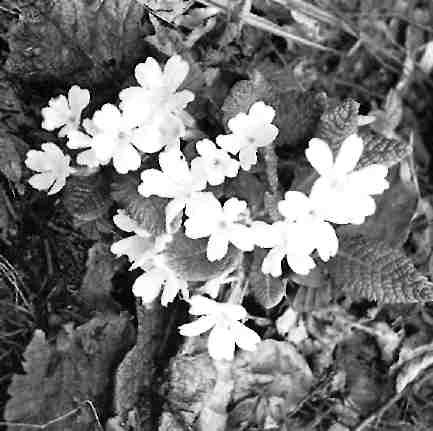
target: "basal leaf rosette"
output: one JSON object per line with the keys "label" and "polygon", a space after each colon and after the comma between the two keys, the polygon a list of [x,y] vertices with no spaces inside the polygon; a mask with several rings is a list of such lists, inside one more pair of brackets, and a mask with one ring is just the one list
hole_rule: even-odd
{"label": "basal leaf rosette", "polygon": [[192,239],[187,237],[182,231],[179,231],[173,235],[172,241],[167,244],[163,253],[165,265],[174,272],[179,277],[188,281],[205,281],[213,279],[230,270],[230,268],[235,268],[239,262],[242,252],[230,244],[227,253],[222,259],[211,262],[207,257],[207,253],[208,239]]}

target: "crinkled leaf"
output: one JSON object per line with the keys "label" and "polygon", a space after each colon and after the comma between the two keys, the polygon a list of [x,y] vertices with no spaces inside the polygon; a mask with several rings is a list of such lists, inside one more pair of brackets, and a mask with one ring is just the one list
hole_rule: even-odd
{"label": "crinkled leaf", "polygon": [[224,124],[227,124],[228,120],[242,112],[247,113],[250,107],[256,102],[262,100],[267,102],[272,98],[273,92],[272,88],[266,80],[263,75],[258,72],[254,74],[253,79],[249,80],[243,80],[239,81],[232,87],[228,96],[227,96],[221,109],[223,113],[223,118]]}
{"label": "crinkled leaf", "polygon": [[89,249],[87,263],[87,269],[83,279],[80,291],[80,295],[84,300],[86,304],[89,308],[103,311],[110,309],[117,308],[111,295],[112,283],[112,278],[120,267],[120,261],[111,253],[109,245],[101,242],[97,242]]}
{"label": "crinkled leaf", "polygon": [[340,246],[338,255],[329,262],[328,267],[331,277],[336,286],[354,299],[364,298],[382,303],[404,303],[429,301],[433,299],[433,284],[417,271],[412,263],[400,249],[391,247],[382,241],[371,239],[358,235],[353,237],[347,236],[340,236]]}
{"label": "crinkled leaf", "polygon": [[106,0],[102,2],[98,0],[59,0],[53,1],[35,0],[21,10],[22,14],[17,23],[11,27],[8,37],[10,52],[6,65],[7,72],[27,81],[47,81],[54,78],[87,85],[112,78],[112,73],[133,62],[140,57],[143,36],[147,33],[142,21],[145,8],[135,0]]}
{"label": "crinkled leaf", "polygon": [[79,221],[84,223],[95,220],[103,216],[108,210],[112,203],[107,182],[102,174],[98,173],[91,175],[82,177],[74,176],[68,179],[63,194],[63,203],[67,211]]}
{"label": "crinkled leaf", "polygon": [[357,132],[358,128],[358,117],[359,103],[351,99],[346,99],[345,101],[339,102],[332,101],[321,116],[317,128],[316,136],[328,142],[328,143],[335,154],[338,150],[342,141],[350,135]]}
{"label": "crinkled leaf", "polygon": [[165,233],[165,208],[170,200],[156,196],[144,197],[138,193],[137,189],[139,182],[138,178],[133,175],[121,175],[112,185],[112,197],[119,205],[125,209],[126,213],[140,225],[140,227],[146,230],[152,235],[157,236]]}
{"label": "crinkled leaf", "polygon": [[215,262],[211,262],[207,259],[206,254],[208,239],[191,239],[185,236],[183,232],[179,231],[173,236],[173,240],[167,245],[164,254],[166,264],[172,270],[181,278],[188,281],[203,281],[215,278],[229,270],[232,266],[234,269],[239,260],[241,252],[233,246],[229,245],[228,251],[225,257]]}
{"label": "crinkled leaf", "polygon": [[254,256],[249,279],[249,290],[256,300],[261,305],[266,309],[274,307],[283,299],[286,290],[285,283],[281,278],[274,278],[268,274],[264,274],[261,270],[262,262],[267,253],[267,250],[257,248],[254,252]]}
{"label": "crinkled leaf", "polygon": [[[25,375],[14,375],[9,391],[11,398],[7,403],[4,416],[7,421],[36,424],[43,424],[72,410],[85,400],[90,400],[95,406],[100,416],[106,415],[110,402],[109,390],[112,369],[117,366],[120,356],[131,346],[131,330],[128,315],[97,316],[87,323],[75,329],[68,325],[58,336],[56,345],[48,343],[43,331],[37,329],[24,355],[24,367]],[[93,431],[95,426],[95,418],[91,411],[83,407],[77,414],[51,425],[50,429],[54,431]],[[13,427],[19,431],[27,431],[28,426]]]}
{"label": "crinkled leaf", "polygon": [[371,130],[359,131],[359,134],[362,138],[364,142],[364,151],[357,165],[357,169],[375,163],[382,164],[388,167],[391,167],[399,162],[409,154],[412,152],[412,147],[409,141],[402,140],[390,139],[384,137]]}
{"label": "crinkled leaf", "polygon": [[139,3],[145,6],[151,10],[157,16],[164,21],[173,22],[187,10],[191,5],[190,1],[186,0],[135,0]]}

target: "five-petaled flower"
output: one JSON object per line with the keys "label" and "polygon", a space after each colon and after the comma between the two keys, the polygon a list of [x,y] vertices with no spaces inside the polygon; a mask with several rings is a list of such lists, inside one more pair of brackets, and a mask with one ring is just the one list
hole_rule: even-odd
{"label": "five-petaled flower", "polygon": [[205,189],[206,185],[206,179],[202,165],[195,160],[192,161],[190,169],[182,153],[177,150],[173,149],[159,153],[159,164],[162,170],[154,169],[150,169],[144,170],[141,174],[142,181],[138,187],[138,192],[145,197],[153,195],[172,199],[168,204],[166,208],[166,222],[167,230],[170,234],[170,227],[172,222],[183,210],[193,196]]}
{"label": "five-petaled flower", "polygon": [[248,114],[240,113],[228,121],[228,128],[233,132],[230,134],[217,136],[216,141],[219,146],[232,154],[239,154],[239,159],[242,169],[248,170],[257,163],[257,151],[259,147],[263,147],[271,144],[275,139],[278,133],[278,129],[275,125],[271,124],[275,115],[274,109],[263,102],[256,102],[250,108]]}
{"label": "five-petaled flower", "polygon": [[234,356],[235,345],[237,345],[242,349],[249,351],[254,351],[257,345],[261,340],[258,334],[240,322],[247,318],[247,313],[244,307],[240,305],[228,303],[220,303],[205,297],[196,295],[189,300],[191,306],[189,312],[191,315],[200,316],[197,320],[179,327],[180,334],[186,336],[196,336],[211,330],[208,340],[208,350],[211,357],[217,360],[232,360]]}
{"label": "five-petaled flower", "polygon": [[66,182],[66,178],[72,173],[73,169],[69,166],[70,162],[70,158],[68,155],[64,155],[60,148],[55,143],[45,143],[41,145],[42,151],[32,150],[28,151],[25,163],[28,168],[39,173],[32,176],[28,181],[31,186],[39,190],[47,190],[49,195],[59,192],[64,186]]}
{"label": "five-petaled flower", "polygon": [[95,153],[97,159],[103,162],[112,159],[115,169],[122,174],[126,174],[127,172],[137,170],[141,164],[141,157],[140,153],[136,148],[141,149],[143,143],[139,135],[137,136],[136,131],[128,120],[117,107],[111,104],[104,104],[101,109],[95,112],[92,121],[96,131],[91,140],[91,146]]}
{"label": "five-petaled flower", "polygon": [[372,196],[383,192],[389,185],[385,178],[387,174],[387,167],[379,164],[372,164],[355,171],[356,166],[361,156],[364,146],[362,139],[357,134],[352,134],[344,140],[334,161],[333,154],[327,143],[321,139],[315,138],[310,140],[306,153],[306,157],[314,168],[320,175],[313,185],[310,195],[311,199],[314,203],[315,210],[325,219],[336,224],[345,224],[349,223],[360,224],[364,222],[366,216],[373,215],[376,205]]}
{"label": "five-petaled flower", "polygon": [[167,61],[163,71],[155,59],[151,57],[147,58],[145,63],[138,64],[135,69],[135,77],[140,86],[130,87],[120,92],[119,97],[121,101],[120,107],[133,123],[139,126],[161,121],[163,122],[173,120],[173,116],[179,115],[182,111],[194,98],[194,94],[187,90],[177,91],[179,87],[185,79],[189,70],[189,64],[178,55],[174,55]]}
{"label": "five-petaled flower", "polygon": [[223,206],[212,193],[202,193],[192,199],[187,207],[186,212],[188,218],[185,223],[185,235],[193,239],[196,239],[205,237],[209,237],[207,248],[207,257],[209,261],[213,261],[221,259],[227,254],[229,242],[233,244],[238,248],[244,251],[252,251],[254,247],[254,240],[248,227],[242,222],[246,220],[248,213],[246,201],[241,201],[236,198],[231,198],[225,202]]}
{"label": "five-petaled flower", "polygon": [[233,178],[237,176],[239,169],[239,162],[231,157],[225,150],[216,147],[216,145],[211,141],[207,139],[203,139],[196,143],[196,149],[199,155],[196,159],[201,162],[208,182],[211,185],[218,185],[223,183],[226,177]]}
{"label": "five-petaled flower", "polygon": [[50,99],[48,106],[43,108],[41,111],[43,118],[42,127],[48,131],[52,131],[56,129],[61,128],[58,133],[58,137],[66,137],[72,130],[77,130],[80,124],[81,114],[84,109],[90,102],[90,94],[88,90],[79,88],[79,86],[75,85],[70,88],[67,98],[63,95]]}
{"label": "five-petaled flower", "polygon": [[280,221],[270,225],[264,222],[254,222],[252,228],[256,244],[262,248],[272,248],[262,263],[262,271],[276,277],[281,276],[281,261],[285,257],[292,270],[300,274],[307,274],[315,265],[314,261],[310,255],[316,249],[322,261],[326,261],[337,253],[338,247],[338,239],[332,225],[324,220],[316,213],[312,200],[303,193],[296,191],[288,191],[285,195],[285,199],[278,204],[278,209],[284,217],[284,221]]}

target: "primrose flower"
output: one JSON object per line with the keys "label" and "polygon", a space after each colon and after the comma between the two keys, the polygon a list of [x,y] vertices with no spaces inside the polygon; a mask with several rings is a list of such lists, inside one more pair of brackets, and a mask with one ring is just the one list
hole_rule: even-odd
{"label": "primrose flower", "polygon": [[308,160],[320,176],[313,185],[310,195],[316,211],[325,219],[333,223],[342,224],[350,223],[357,224],[364,223],[365,217],[374,214],[376,205],[372,196],[383,192],[389,185],[385,178],[387,174],[387,167],[379,164],[373,164],[355,171],[356,165],[361,156],[364,145],[362,140],[357,134],[352,134],[344,140],[334,162],[333,153],[326,142],[317,138],[311,139],[305,153]]}
{"label": "primrose flower", "polygon": [[193,322],[179,326],[179,333],[184,336],[196,336],[211,330],[208,340],[208,349],[210,356],[216,360],[233,360],[234,356],[235,345],[237,345],[242,349],[249,351],[254,351],[261,340],[258,334],[244,325],[239,321],[247,319],[247,312],[243,306],[229,303],[220,303],[203,296],[195,295],[189,301],[191,306],[189,312],[191,315],[202,316]]}
{"label": "primrose flower", "polygon": [[209,237],[207,248],[207,259],[210,261],[220,260],[227,254],[229,242],[233,244],[238,248],[244,251],[252,251],[254,247],[254,241],[249,228],[242,223],[247,217],[247,205],[245,201],[241,201],[236,198],[232,198],[226,201],[223,206],[212,193],[202,193],[192,199],[186,209],[186,213],[189,218],[185,223],[185,235],[193,239]]}
{"label": "primrose flower", "polygon": [[159,154],[159,163],[162,170],[154,169],[149,169],[142,171],[141,176],[142,181],[138,187],[138,192],[145,197],[153,195],[172,199],[166,207],[166,223],[168,232],[172,221],[180,214],[193,196],[206,188],[206,179],[201,164],[193,161],[190,169],[182,153],[178,150],[174,149]]}
{"label": "primrose flower", "polygon": [[42,151],[32,150],[28,151],[25,163],[28,168],[39,173],[32,176],[28,181],[31,186],[39,190],[47,190],[49,195],[59,192],[65,185],[67,177],[72,173],[73,169],[69,166],[70,162],[70,158],[68,155],[64,155],[60,148],[53,143],[45,143],[41,145]]}
{"label": "primrose flower", "polygon": [[197,159],[203,164],[203,168],[206,175],[207,180],[210,185],[218,185],[223,183],[226,177],[233,178],[237,176],[239,169],[239,162],[229,156],[229,155],[226,151],[216,147],[216,145],[211,141],[207,139],[204,139],[196,143],[196,149],[200,156]]}
{"label": "primrose flower", "polygon": [[95,151],[92,147],[93,143],[93,138],[98,132],[98,130],[91,119],[86,119],[82,121],[82,126],[86,133],[78,130],[74,130],[69,133],[66,145],[71,149],[85,149],[77,155],[76,160],[78,164],[87,166],[92,168],[108,164],[110,160],[110,158],[103,160],[98,159]]}
{"label": "primrose flower", "polygon": [[47,107],[42,108],[41,112],[43,117],[42,128],[49,131],[61,128],[58,133],[58,137],[65,137],[72,131],[78,129],[80,122],[81,114],[84,109],[90,102],[90,94],[88,90],[79,88],[79,86],[75,85],[70,88],[67,98],[63,95],[50,99]]}
{"label": "primrose flower", "polygon": [[274,277],[279,277],[282,273],[281,263],[285,257],[289,266],[294,272],[305,275],[309,273],[309,271],[315,267],[315,263],[310,254],[312,252],[311,245],[307,245],[303,243],[304,239],[303,235],[296,227],[294,223],[289,223],[280,221],[270,224],[261,221],[257,221],[252,224],[251,228],[256,245],[263,248],[269,248],[271,249],[263,260],[261,269],[264,274],[270,274]]}
{"label": "primrose flower", "polygon": [[104,104],[101,109],[95,112],[92,122],[97,133],[93,135],[91,142],[91,146],[95,153],[97,159],[101,161],[106,161],[112,159],[116,171],[122,174],[138,169],[141,164],[141,156],[137,148],[141,149],[142,142],[135,133],[135,131],[125,116],[121,113],[117,107],[111,104]]}
{"label": "primrose flower", "polygon": [[226,135],[219,135],[216,139],[217,144],[222,148],[232,154],[239,154],[239,159],[242,169],[249,170],[253,165],[257,163],[257,151],[259,147],[263,147],[271,144],[275,139],[278,133],[278,129],[275,125],[271,124],[275,115],[274,109],[263,102],[256,102],[250,108],[248,114],[240,113],[228,121],[228,127],[232,132],[232,134]]}
{"label": "primrose flower", "polygon": [[288,191],[285,195],[285,199],[278,204],[278,209],[285,219],[270,225],[263,222],[254,222],[252,228],[256,244],[262,248],[272,248],[262,263],[262,271],[276,277],[281,276],[281,262],[285,257],[288,264],[294,272],[305,275],[316,266],[310,255],[316,248],[321,260],[326,261],[338,252],[338,239],[332,225],[321,218],[315,211],[312,200],[302,193],[297,191]]}
{"label": "primrose flower", "polygon": [[159,118],[165,119],[166,114],[178,115],[194,98],[194,94],[187,90],[177,92],[178,88],[186,78],[189,70],[189,64],[178,55],[174,55],[168,60],[163,70],[154,58],[148,57],[145,63],[138,64],[135,69],[135,77],[140,86],[130,87],[120,92],[119,97],[121,101],[120,106],[122,110],[137,126],[149,124]]}
{"label": "primrose flower", "polygon": [[147,270],[135,280],[132,289],[134,295],[141,298],[144,303],[151,303],[161,292],[161,304],[164,306],[173,301],[180,291],[184,299],[188,299],[189,297],[188,285],[186,281],[180,278],[172,271],[163,264],[155,264],[155,266]]}

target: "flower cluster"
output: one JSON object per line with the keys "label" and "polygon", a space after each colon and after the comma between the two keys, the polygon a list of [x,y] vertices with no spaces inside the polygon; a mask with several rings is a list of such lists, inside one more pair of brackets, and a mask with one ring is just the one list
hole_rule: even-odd
{"label": "flower cluster", "polygon": [[[42,109],[42,127],[50,131],[58,130],[58,137],[64,139],[67,148],[76,152],[76,163],[94,170],[110,163],[120,175],[140,169],[143,156],[157,153],[159,168],[142,169],[137,192],[144,197],[157,196],[169,199],[165,209],[166,234],[154,237],[120,209],[113,219],[115,226],[131,235],[112,244],[111,250],[116,256],[127,255],[133,269],[140,268],[143,272],[135,281],[132,292],[147,305],[159,297],[164,307],[179,294],[191,304],[190,314],[202,317],[180,327],[181,334],[187,336],[199,335],[210,330],[208,342],[209,352],[215,359],[232,359],[236,344],[244,350],[253,350],[260,340],[259,336],[240,322],[247,320],[247,312],[241,305],[217,302],[202,296],[189,297],[188,284],[169,267],[165,259],[164,250],[182,224],[186,237],[207,240],[206,258],[211,262],[222,260],[231,245],[244,252],[253,251],[255,247],[270,249],[262,263],[262,272],[275,277],[281,276],[283,259],[294,272],[306,274],[315,267],[317,257],[326,262],[338,252],[338,243],[334,224],[360,224],[375,211],[374,195],[382,193],[388,186],[386,179],[387,168],[381,165],[372,165],[355,170],[365,144],[355,133],[345,139],[335,157],[326,141],[312,138],[304,154],[318,175],[308,195],[297,191],[287,191],[277,207],[282,219],[272,223],[253,220],[246,202],[234,197],[222,202],[207,187],[222,185],[227,178],[235,178],[241,169],[248,171],[258,162],[258,149],[272,144],[278,134],[278,128],[273,123],[275,110],[261,101],[254,103],[247,112],[241,112],[227,122],[229,134],[216,136],[215,140],[203,139],[195,143],[196,156],[189,163],[182,152],[181,139],[186,138],[186,107],[194,98],[193,92],[179,89],[189,70],[188,63],[176,55],[168,60],[163,69],[152,57],[135,67],[135,77],[138,85],[121,90],[119,106],[107,102],[89,118],[80,119],[90,102],[89,91],[73,85],[67,97],[62,95],[49,101],[48,106]],[[30,150],[25,165],[37,173],[28,180],[33,187],[54,194],[61,190],[69,175],[74,175],[79,170],[70,166],[71,159],[55,143],[43,143],[42,151]]]}

